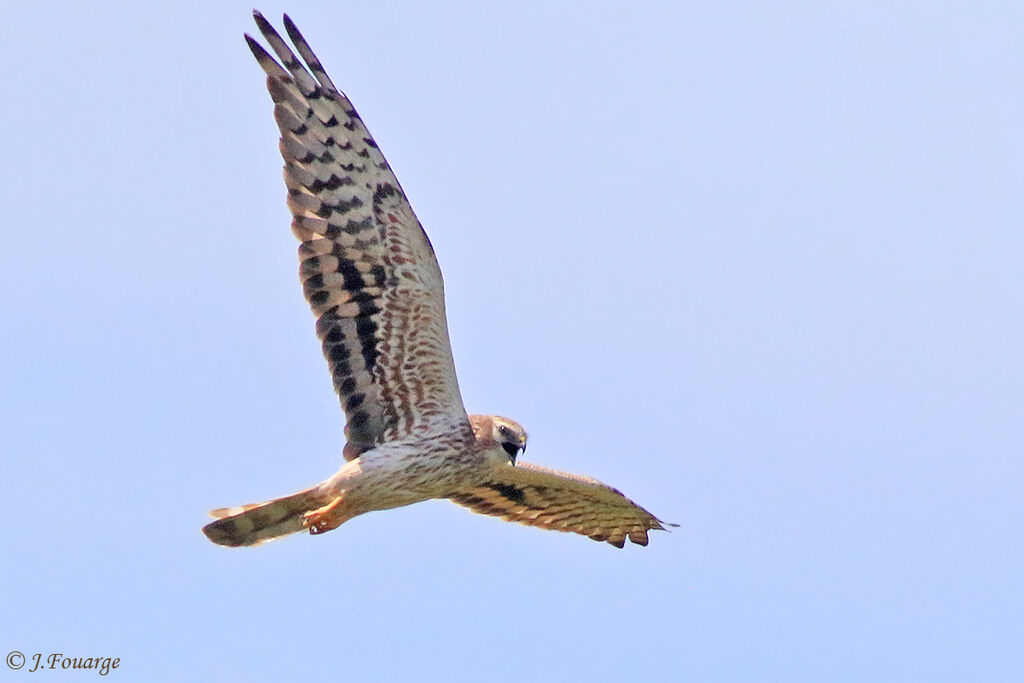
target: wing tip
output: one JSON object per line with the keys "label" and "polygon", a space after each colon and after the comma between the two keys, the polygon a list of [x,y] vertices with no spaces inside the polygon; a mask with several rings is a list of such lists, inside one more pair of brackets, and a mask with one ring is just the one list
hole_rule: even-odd
{"label": "wing tip", "polygon": [[301,41],[302,39],[301,34],[298,30],[296,25],[289,15],[285,12],[283,15],[283,22],[286,29],[290,37],[294,40],[296,33],[299,37]]}
{"label": "wing tip", "polygon": [[245,32],[243,36],[250,48],[255,53],[257,49],[261,52],[265,52],[256,39],[249,33]]}
{"label": "wing tip", "polygon": [[243,35],[251,51],[261,65],[262,66],[267,60],[274,61],[270,55],[257,40],[250,34],[246,31]]}
{"label": "wing tip", "polygon": [[252,13],[255,23],[265,35],[267,30],[276,33],[270,23],[258,9],[254,8]]}

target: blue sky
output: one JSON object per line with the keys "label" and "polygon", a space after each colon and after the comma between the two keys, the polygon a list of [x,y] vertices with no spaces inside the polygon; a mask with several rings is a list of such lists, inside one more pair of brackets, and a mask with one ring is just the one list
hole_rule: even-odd
{"label": "blue sky", "polygon": [[4,503],[0,651],[121,657],[121,680],[583,680],[1018,681],[1022,673],[1024,378],[1023,12],[1011,3],[859,3],[855,4],[517,3],[334,3],[261,6],[277,26],[287,9],[372,129],[433,241],[446,279],[450,331],[464,399],[470,410],[515,416],[531,433],[529,460],[603,479],[680,528],[623,551],[576,537],[507,524],[438,501],[359,518],[320,538],[296,537],[247,551],[216,548],[199,533],[209,508],[271,498],[321,481],[340,465],[341,417],[299,288],[269,95],[240,34],[254,31],[247,4],[195,3],[53,3],[7,6],[0,27],[5,87],[0,296],[0,494]]}

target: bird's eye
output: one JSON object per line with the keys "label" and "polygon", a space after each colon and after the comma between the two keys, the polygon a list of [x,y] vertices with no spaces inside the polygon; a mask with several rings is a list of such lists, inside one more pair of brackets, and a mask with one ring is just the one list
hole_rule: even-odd
{"label": "bird's eye", "polygon": [[499,433],[504,437],[511,437],[511,430],[507,426],[503,425],[499,427]]}

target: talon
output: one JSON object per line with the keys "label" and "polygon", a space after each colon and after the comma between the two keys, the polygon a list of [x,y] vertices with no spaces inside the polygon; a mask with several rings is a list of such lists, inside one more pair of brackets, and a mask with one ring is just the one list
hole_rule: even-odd
{"label": "talon", "polygon": [[311,534],[320,534],[331,530],[338,527],[343,520],[332,521],[330,514],[339,504],[343,498],[339,496],[323,507],[307,512],[303,516],[303,525],[307,528]]}

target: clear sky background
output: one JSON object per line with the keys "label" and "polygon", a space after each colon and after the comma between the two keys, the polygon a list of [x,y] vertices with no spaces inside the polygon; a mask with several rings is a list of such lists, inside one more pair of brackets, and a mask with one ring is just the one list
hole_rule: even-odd
{"label": "clear sky background", "polygon": [[362,517],[321,538],[298,536],[247,551],[215,547],[199,533],[208,509],[272,498],[321,481],[340,465],[342,419],[299,286],[270,98],[241,34],[255,31],[246,3],[7,3],[0,24],[4,87],[0,259],[0,498],[2,505],[0,651],[122,658],[112,680],[387,680],[1002,681],[1024,676],[1024,395],[1024,91],[1024,11],[1015,3],[580,3],[272,3],[261,7],[277,26],[287,9],[376,135],[434,243],[446,280],[450,331],[466,406],[518,418],[531,433],[528,460],[601,478],[681,528],[622,551],[578,537],[506,524],[439,501]]}

